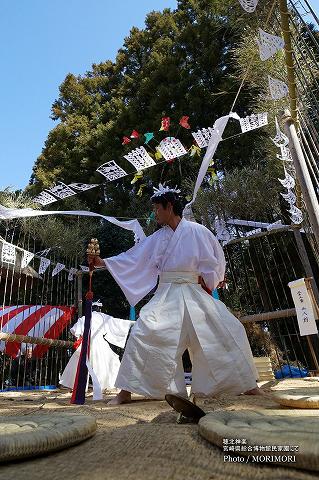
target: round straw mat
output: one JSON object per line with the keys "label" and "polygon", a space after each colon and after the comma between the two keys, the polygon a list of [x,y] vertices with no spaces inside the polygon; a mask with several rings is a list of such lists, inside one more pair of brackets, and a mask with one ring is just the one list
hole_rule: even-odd
{"label": "round straw mat", "polygon": [[[247,451],[224,452],[224,455],[249,456],[248,462],[273,463],[287,467],[319,471],[319,416],[304,417],[300,418],[287,415],[272,415],[268,413],[247,410],[245,411],[221,411],[208,414],[199,421],[199,432],[206,440],[223,448],[225,439],[234,439],[234,446],[236,439],[246,439]],[[284,446],[293,447],[298,446],[298,452],[285,449],[277,449]],[[271,446],[275,446],[275,450],[273,452]],[[267,449],[259,449],[259,447],[266,447]],[[286,458],[292,456],[293,460]],[[253,448],[258,446],[258,450]]]}
{"label": "round straw mat", "polygon": [[273,400],[281,405],[296,408],[308,409],[306,408],[319,409],[319,388],[298,388],[296,389],[290,389],[286,392],[282,391],[276,392],[273,396]]}
{"label": "round straw mat", "polygon": [[59,413],[61,414],[13,416],[4,418],[0,418],[0,461],[3,462],[46,454],[75,445],[94,435],[97,427],[96,421],[93,417],[82,415]]}

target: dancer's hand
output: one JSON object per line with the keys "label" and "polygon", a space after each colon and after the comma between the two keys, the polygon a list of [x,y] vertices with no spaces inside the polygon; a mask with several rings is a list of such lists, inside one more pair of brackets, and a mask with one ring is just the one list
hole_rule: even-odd
{"label": "dancer's hand", "polygon": [[95,255],[88,255],[88,262],[90,270],[93,269],[104,267],[106,267],[104,260],[100,257]]}

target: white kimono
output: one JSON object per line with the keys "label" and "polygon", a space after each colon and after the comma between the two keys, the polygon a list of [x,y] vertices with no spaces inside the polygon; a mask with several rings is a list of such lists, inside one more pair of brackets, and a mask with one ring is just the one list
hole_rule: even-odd
{"label": "white kimono", "polygon": [[[129,329],[136,322],[114,318],[101,312],[92,312],[90,343],[90,353],[89,357],[91,370],[94,380],[98,380],[98,387],[101,391],[114,387],[115,382],[120,365],[119,357],[110,347],[108,343],[124,348]],[[70,359],[61,377],[60,383],[66,387],[73,388],[79,359],[81,350],[81,344]],[[73,335],[78,338],[83,335],[85,318],[83,315],[74,325],[70,330]]]}
{"label": "white kimono", "polygon": [[174,232],[168,225],[162,228],[126,252],[104,260],[108,269],[123,291],[131,305],[134,305],[156,286],[159,276],[159,284],[154,296],[142,309],[129,337],[115,386],[122,389],[155,398],[162,398],[168,393],[186,394],[182,361],[182,354],[188,347],[192,360],[192,389],[194,393],[213,394],[224,392],[238,394],[256,387],[256,381],[258,376],[245,330],[239,320],[230,313],[222,302],[211,297],[198,283],[198,275],[202,276],[208,288],[213,289],[224,279],[225,267],[225,260],[222,248],[213,234],[205,226],[182,219]]}

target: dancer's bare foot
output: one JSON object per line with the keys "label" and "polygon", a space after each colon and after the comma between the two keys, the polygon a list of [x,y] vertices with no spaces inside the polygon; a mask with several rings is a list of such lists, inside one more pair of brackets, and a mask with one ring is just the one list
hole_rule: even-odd
{"label": "dancer's bare foot", "polygon": [[121,390],[117,396],[113,399],[108,402],[107,401],[107,405],[118,405],[131,402],[131,392],[123,390]]}

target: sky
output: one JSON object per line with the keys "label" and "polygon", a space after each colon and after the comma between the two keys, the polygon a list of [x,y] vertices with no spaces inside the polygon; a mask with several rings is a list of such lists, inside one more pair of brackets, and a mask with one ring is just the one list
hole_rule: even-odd
{"label": "sky", "polygon": [[176,8],[177,0],[171,0],[100,0],[1,0],[0,36],[1,68],[0,81],[1,103],[0,128],[0,163],[1,167],[0,190],[9,186],[15,189],[23,188],[28,184],[34,163],[41,151],[48,133],[57,124],[50,119],[52,104],[59,94],[59,86],[68,73],[83,74],[90,69],[92,63],[98,63],[109,59],[114,60],[118,49],[122,46],[124,40],[133,26],[143,28],[146,14],[153,10],[161,10],[165,8]]}

